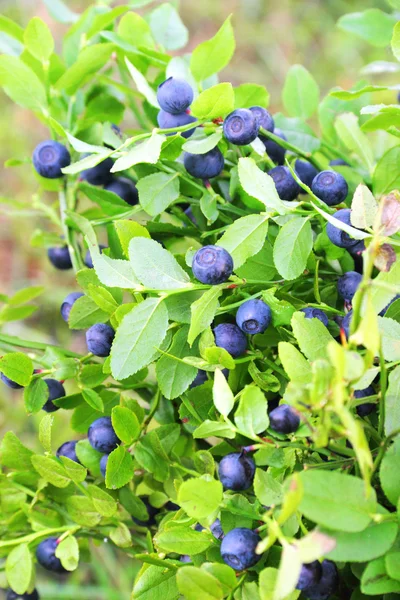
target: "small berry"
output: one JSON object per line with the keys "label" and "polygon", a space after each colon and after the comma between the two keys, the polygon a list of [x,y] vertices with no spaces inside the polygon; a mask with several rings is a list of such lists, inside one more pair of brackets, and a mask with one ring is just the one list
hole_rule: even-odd
{"label": "small berry", "polygon": [[318,582],[310,586],[304,590],[304,594],[308,600],[328,600],[335,591],[338,585],[338,573],[336,565],[332,561],[324,560],[321,565],[322,573]]}
{"label": "small berry", "polygon": [[147,510],[148,515],[148,519],[144,521],[138,519],[134,517],[131,519],[138,525],[144,527],[148,527],[152,526],[156,524],[156,518],[155,520],[156,515],[160,512],[157,508],[150,504],[148,497],[146,496],[141,497],[139,496],[145,505]]}
{"label": "small berry", "polygon": [[32,593],[17,594],[17,593],[10,589],[7,594],[6,599],[7,600],[39,600],[39,595],[36,589],[34,589]]}
{"label": "small berry", "polygon": [[[89,249],[88,249],[85,256],[84,263],[87,268],[94,268],[94,266],[90,251]],[[100,254],[106,248],[108,248],[104,245],[100,244],[99,247]]]}
{"label": "small berry", "polygon": [[21,389],[25,386],[23,386],[12,380],[2,373],[1,373],[0,377],[4,384],[8,387],[15,390],[20,389]]}
{"label": "small berry", "polygon": [[342,321],[341,326],[341,327],[344,331],[347,339],[349,338],[350,332],[350,328],[351,320],[353,315],[353,311],[351,309],[345,316]]}
{"label": "small berry", "polygon": [[236,323],[245,334],[253,334],[262,333],[267,329],[271,322],[272,313],[270,308],[264,301],[257,299],[251,299],[244,302],[239,308],[236,315]]}
{"label": "small berry", "polygon": [[64,245],[66,246],[49,248],[48,251],[48,257],[53,266],[60,270],[67,270],[72,268],[72,263],[70,255],[68,246]]}
{"label": "small berry", "polygon": [[[285,161],[286,148],[284,148],[276,142],[268,138],[261,137],[262,140],[266,149],[266,151],[270,158],[273,162],[279,165],[283,165]],[[282,140],[287,141],[287,137],[279,128],[275,128],[273,132],[276,136],[280,137]]]}
{"label": "small berry", "polygon": [[313,180],[311,188],[313,193],[329,206],[334,206],[344,201],[348,194],[348,184],[342,175],[334,171],[326,170],[319,173]]}
{"label": "small berry", "polygon": [[41,566],[50,571],[58,573],[62,573],[67,572],[62,565],[60,559],[55,556],[56,548],[57,550],[58,541],[56,537],[49,537],[41,542],[37,547],[36,552],[36,556],[38,561]]}
{"label": "small berry", "polygon": [[211,179],[218,176],[222,171],[224,167],[224,157],[217,146],[210,151],[204,154],[197,154],[185,153],[184,158],[184,166],[189,174],[196,178],[203,179]]}
{"label": "small berry", "polygon": [[225,489],[240,491],[248,489],[252,484],[255,472],[255,464],[252,458],[242,453],[232,453],[223,457],[220,462],[218,472],[220,480]]}
{"label": "small berry", "polygon": [[108,454],[104,454],[101,459],[100,462],[100,470],[104,478],[106,477],[106,470],[109,456]]}
{"label": "small berry", "polygon": [[76,447],[77,441],[68,441],[61,445],[58,449],[56,453],[57,457],[63,456],[68,458],[73,461],[77,463],[81,463],[80,462],[76,454]]}
{"label": "small berry", "polygon": [[286,404],[282,404],[270,412],[269,416],[271,429],[279,433],[286,434],[296,432],[300,424],[300,419],[296,412],[293,409],[293,408]]}
{"label": "small berry", "polygon": [[96,356],[103,357],[109,356],[112,344],[115,336],[115,332],[113,328],[106,324],[98,323],[89,328],[86,333],[87,350]]}
{"label": "small berry", "polygon": [[72,292],[65,298],[62,304],[60,309],[61,315],[64,321],[68,323],[70,313],[72,308],[72,307],[76,301],[77,300],[85,294],[78,292]]}
{"label": "small berry", "polygon": [[330,166],[351,166],[343,159],[340,158],[336,159],[332,159],[329,163]]}
{"label": "small berry", "polygon": [[208,379],[206,371],[199,369],[197,374],[195,378],[191,384],[190,385],[190,389],[203,385]]}
{"label": "small berry", "polygon": [[63,176],[61,169],[69,165],[71,161],[70,154],[65,146],[53,140],[49,140],[41,143],[35,148],[33,155],[33,164],[35,169],[40,176],[50,179],[56,179]]}
{"label": "small berry", "polygon": [[[187,125],[191,123],[196,122],[196,119],[191,115],[184,112],[174,115],[164,111],[160,110],[157,118],[158,124],[161,129],[175,129],[179,127]],[[181,133],[182,137],[188,138],[195,132],[195,128],[182,132]],[[174,135],[172,132],[166,135]]]}
{"label": "small berry", "polygon": [[42,408],[45,412],[49,413],[57,411],[60,407],[56,406],[53,401],[63,397],[66,395],[65,389],[63,385],[58,381],[54,379],[49,378],[44,380],[47,385],[49,392],[48,399]]}
{"label": "small berry", "polygon": [[312,585],[316,584],[320,580],[322,573],[322,569],[321,564],[317,561],[307,564],[303,564],[301,570],[296,589],[301,590],[305,590]]}
{"label": "small berry", "polygon": [[[356,243],[348,248],[348,251],[353,257],[358,258],[356,257],[361,258],[362,253],[364,252],[366,248],[364,240],[354,240]],[[362,265],[362,259],[360,262],[361,262]]]}
{"label": "small berry", "polygon": [[226,282],[232,274],[233,270],[233,260],[230,254],[224,248],[213,245],[209,245],[201,248],[194,254],[192,265],[193,274],[202,284],[215,285]]}
{"label": "small berry", "polygon": [[[297,159],[295,162],[294,169],[297,175],[302,182],[310,188],[314,179],[317,175],[318,171],[312,164],[308,162],[303,160]],[[300,193],[304,193],[302,189]]]}
{"label": "small berry", "polygon": [[[329,223],[328,222],[326,230],[328,237],[333,244],[339,247],[349,249],[354,246],[359,244],[359,240],[352,238],[348,233]],[[351,226],[351,209],[341,209],[333,215],[335,219],[347,225]]]}
{"label": "small berry", "polygon": [[94,449],[105,454],[110,454],[118,445],[120,440],[119,439],[114,431],[110,417],[100,417],[91,424],[88,431],[88,438],[89,442]]}
{"label": "small berry", "polygon": [[120,177],[116,178],[113,178],[110,182],[105,185],[104,189],[114,193],[121,198],[128,204],[132,206],[137,205],[139,200],[139,196],[138,191],[135,184],[131,179],[124,177]]}
{"label": "small berry", "polygon": [[260,560],[261,555],[256,554],[256,548],[261,539],[257,533],[250,529],[240,527],[230,530],[224,537],[221,544],[221,555],[224,562],[237,571],[241,571],[254,565]]}
{"label": "small berry", "polygon": [[225,138],[231,143],[237,145],[247,145],[254,141],[258,137],[259,125],[258,120],[255,114],[250,109],[237,109],[228,115],[224,120],[223,129]]}
{"label": "small berry", "polygon": [[276,166],[267,173],[272,177],[279,197],[283,200],[291,201],[295,199],[301,191],[300,187],[294,178],[288,167],[284,166]]}
{"label": "small berry", "polygon": [[211,532],[216,539],[218,540],[222,540],[224,536],[224,534],[220,520],[220,519],[217,518],[212,524],[210,527]]}
{"label": "small berry", "polygon": [[214,329],[215,340],[216,346],[223,348],[234,358],[241,356],[247,349],[247,339],[245,335],[236,324],[222,323]]}
{"label": "small berry", "polygon": [[[85,181],[92,185],[99,186],[108,184],[112,178],[111,169],[114,163],[111,157],[108,157],[97,165],[91,168],[85,170],[80,173],[80,178]],[[84,158],[89,155],[86,154],[82,157]]]}
{"label": "small berry", "polygon": [[177,114],[185,112],[189,107],[193,101],[194,95],[192,87],[183,79],[171,77],[158,86],[157,99],[161,109],[171,114]]}
{"label": "small berry", "polygon": [[[272,116],[269,111],[262,107],[258,106],[254,106],[249,109],[253,113],[256,118],[258,123],[258,127],[268,131],[273,132],[274,130],[274,121]],[[261,137],[262,140],[262,136]]]}
{"label": "small berry", "polygon": [[[365,417],[372,413],[376,409],[376,404],[367,402],[356,407],[357,414],[361,417]],[[375,395],[375,390],[371,385],[366,388],[362,390],[358,390],[354,391],[354,398],[359,399]]]}
{"label": "small berry", "polygon": [[362,275],[354,271],[349,271],[339,278],[337,285],[337,289],[340,296],[346,301],[351,302],[360,284],[362,279]]}
{"label": "small berry", "polygon": [[315,318],[319,319],[325,326],[328,326],[329,321],[327,316],[323,310],[317,308],[308,307],[301,309],[301,313],[302,311],[307,319]]}

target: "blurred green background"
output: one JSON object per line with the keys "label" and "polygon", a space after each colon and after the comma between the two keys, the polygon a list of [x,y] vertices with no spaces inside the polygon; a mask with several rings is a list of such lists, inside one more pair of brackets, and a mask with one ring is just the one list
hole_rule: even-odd
{"label": "blurred green background", "polygon": [[[338,29],[335,24],[341,15],[370,8],[389,9],[385,0],[250,0],[180,0],[180,13],[190,32],[190,43],[183,52],[190,51],[200,42],[212,36],[229,14],[233,12],[237,46],[235,57],[221,78],[236,85],[245,82],[265,84],[271,95],[270,105],[273,113],[281,109],[281,92],[287,71],[292,64],[301,63],[314,75],[324,95],[332,86],[350,87],[358,78],[361,67],[374,60],[393,60],[390,49],[373,48],[361,40]],[[48,291],[33,302],[40,308],[24,322],[6,323],[2,331],[27,339],[67,345],[71,350],[84,350],[84,333],[70,333],[59,315],[59,307],[65,295],[76,288],[72,271],[58,272],[49,264],[44,250],[31,247],[29,241],[34,229],[48,226],[30,207],[22,212],[13,210],[13,205],[22,202],[31,202],[32,194],[37,191],[37,183],[29,164],[14,168],[4,168],[4,162],[11,157],[28,160],[37,143],[48,136],[48,132],[30,113],[15,105],[0,91],[0,143],[1,195],[8,200],[8,205],[0,204],[0,293],[11,294],[28,285],[44,285]],[[104,545],[94,550],[97,559],[89,569],[81,569],[61,585],[44,581],[41,586],[42,597],[54,600],[74,598],[118,600],[128,598],[135,569]],[[11,428],[33,449],[39,449],[36,434],[41,415],[27,419],[21,394],[0,386],[0,437]],[[24,27],[32,16],[39,16],[51,26],[59,51],[65,27],[53,21],[41,0],[0,0],[2,14],[12,18]],[[54,448],[74,436],[68,429],[68,414],[63,428],[58,421],[54,437]],[[87,0],[66,0],[66,5],[80,13],[92,3]],[[127,110],[123,126],[128,127],[133,122]],[[148,7],[137,11],[142,14],[160,2],[156,1]],[[54,202],[55,198],[48,194],[45,202]],[[113,2],[112,6],[129,2]],[[389,83],[398,83],[393,77]]]}

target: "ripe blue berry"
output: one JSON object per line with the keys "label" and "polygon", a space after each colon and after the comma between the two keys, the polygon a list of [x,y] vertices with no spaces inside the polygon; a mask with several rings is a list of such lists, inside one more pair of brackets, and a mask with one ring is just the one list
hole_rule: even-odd
{"label": "ripe blue berry", "polygon": [[318,582],[308,587],[304,592],[305,596],[310,600],[328,600],[335,591],[338,585],[338,572],[335,563],[328,560],[324,560],[321,565],[322,573]]}
{"label": "ripe blue berry", "polygon": [[104,454],[101,459],[100,462],[100,470],[104,478],[106,477],[106,472],[109,455],[108,454]]}
{"label": "ripe blue berry", "polygon": [[245,335],[236,324],[222,323],[214,329],[215,340],[216,346],[223,348],[234,358],[241,356],[247,349],[247,339]]}
{"label": "ripe blue berry", "polygon": [[58,573],[62,573],[67,572],[62,565],[60,559],[55,556],[56,548],[57,550],[58,541],[56,537],[49,537],[41,542],[37,547],[36,552],[36,556],[38,561],[41,566],[50,571]]}
{"label": "ripe blue berry", "polygon": [[250,299],[243,303],[239,308],[236,315],[236,323],[245,334],[252,334],[263,333],[270,324],[272,315],[270,307],[264,302],[258,299]]}
{"label": "ripe blue berry", "polygon": [[78,292],[73,292],[69,294],[68,294],[66,298],[64,300],[62,304],[60,309],[61,315],[64,321],[68,323],[69,316],[73,305],[76,301],[77,300],[85,294]]}
{"label": "ripe blue berry", "polygon": [[254,141],[258,137],[259,125],[258,120],[253,112],[248,109],[237,109],[228,115],[224,120],[223,129],[224,135],[227,140],[233,144],[238,145],[247,145]]}
{"label": "ripe blue berry", "polygon": [[279,433],[286,434],[296,432],[300,424],[300,418],[293,409],[293,408],[286,404],[282,404],[270,412],[269,416],[270,420],[270,428]]}
{"label": "ripe blue berry", "polygon": [[50,248],[48,250],[48,257],[53,266],[60,270],[66,270],[71,269],[73,265],[71,260],[68,246],[64,245],[66,246]]}
{"label": "ripe blue berry", "polygon": [[223,457],[220,462],[218,472],[220,480],[225,489],[240,491],[248,489],[252,484],[255,472],[255,464],[251,457],[248,456],[243,453],[232,453]]}
{"label": "ripe blue berry", "polygon": [[23,386],[12,380],[2,373],[1,373],[0,377],[4,384],[8,387],[12,389],[21,389],[25,386]]}
{"label": "ripe blue berry", "polygon": [[341,326],[341,327],[344,331],[347,339],[349,338],[350,332],[350,328],[351,320],[353,315],[353,311],[351,309],[345,316],[342,321]]}
{"label": "ripe blue berry", "polygon": [[113,328],[106,324],[98,323],[89,328],[86,334],[86,339],[88,351],[92,353],[96,356],[103,357],[109,356],[112,344],[115,336],[115,332]]}
{"label": "ripe blue berry", "polygon": [[210,179],[218,176],[222,171],[224,167],[224,157],[217,146],[210,151],[204,154],[197,154],[185,153],[184,158],[184,165],[188,173],[194,177],[201,179]]}
{"label": "ripe blue berry", "polygon": [[[254,106],[249,109],[253,113],[256,118],[258,123],[258,127],[268,131],[273,132],[275,127],[273,118],[269,111],[262,107],[258,106]],[[262,136],[261,137],[262,140]]]}
{"label": "ripe blue berry", "polygon": [[223,539],[224,535],[224,534],[220,520],[220,519],[217,518],[212,524],[210,527],[211,532],[216,539],[221,540]]}
{"label": "ripe blue berry", "polygon": [[336,159],[332,159],[329,163],[330,166],[351,166],[343,159],[340,158]]}
{"label": "ripe blue berry", "polygon": [[54,379],[49,378],[44,380],[47,385],[49,392],[48,399],[42,408],[45,412],[49,413],[57,411],[60,407],[56,406],[53,401],[63,397],[67,394],[66,393],[64,387],[60,382]]}
{"label": "ripe blue berry", "polygon": [[277,192],[279,196],[283,200],[292,201],[297,197],[300,192],[301,188],[295,180],[290,171],[288,167],[284,166],[277,166],[269,171],[268,173],[274,181]]}
{"label": "ripe blue berry", "polygon": [[237,571],[241,571],[254,565],[260,560],[261,555],[256,554],[256,548],[261,539],[257,533],[250,529],[240,527],[232,530],[225,535],[221,544],[221,555],[224,562]]}
{"label": "ripe blue berry", "polygon": [[302,311],[307,319],[315,318],[319,319],[325,326],[328,326],[328,322],[329,322],[328,318],[324,311],[320,309],[309,307],[308,307],[301,309],[301,313]]}
{"label": "ripe blue berry", "polygon": [[94,449],[105,454],[109,454],[117,447],[120,440],[119,439],[114,431],[110,417],[100,417],[91,424],[88,431],[88,438],[89,442]]}
{"label": "ripe blue berry", "polygon": [[189,107],[193,101],[194,95],[192,87],[183,79],[171,77],[158,86],[157,97],[158,103],[163,110],[171,114],[177,114],[185,112]]}
{"label": "ripe blue berry", "polygon": [[[354,239],[346,232],[336,227],[330,223],[328,223],[326,229],[328,237],[333,244],[339,247],[349,249],[354,246],[359,244],[359,240]],[[351,226],[351,209],[341,209],[333,215],[335,219],[343,223]]]}
{"label": "ripe blue berry", "polygon": [[[112,158],[108,157],[97,165],[91,168],[85,170],[80,173],[80,178],[86,181],[92,185],[100,186],[105,185],[111,181],[112,175],[110,172],[114,164]],[[85,154],[83,158],[89,155]]]}
{"label": "ripe blue berry", "polygon": [[[283,165],[285,161],[286,149],[281,146],[276,142],[270,139],[262,137],[263,142],[267,153],[273,162],[279,165]],[[287,137],[279,128],[275,128],[273,132],[276,136],[280,137],[282,140],[287,141]]]}
{"label": "ripe blue berry", "polygon": [[349,271],[339,278],[337,285],[338,292],[343,299],[349,302],[352,300],[360,284],[362,279],[362,275],[354,271]]}
{"label": "ripe blue berry", "polygon": [[206,371],[199,369],[197,374],[190,386],[190,389],[203,385],[208,379]]}
{"label": "ripe blue berry", "polygon": [[[361,255],[365,250],[366,249],[364,240],[360,240],[355,243],[356,244],[349,246],[348,251],[353,257],[358,258],[356,257],[361,258]],[[362,265],[362,261],[361,259],[361,263]]]}
{"label": "ripe blue berry", "polygon": [[[161,129],[175,129],[179,127],[187,125],[196,121],[196,119],[191,115],[185,112],[174,115],[164,111],[165,110],[160,110],[157,118],[158,124]],[[195,128],[182,132],[180,133],[184,138],[188,138],[195,132]],[[174,135],[171,133],[167,135]]]}
{"label": "ripe blue berry", "polygon": [[[372,413],[376,407],[376,404],[367,402],[356,407],[357,414],[361,417],[365,417]],[[362,390],[358,390],[354,391],[354,398],[359,399],[370,396],[375,395],[375,390],[371,385],[366,388]]]}
{"label": "ripe blue berry", "polygon": [[39,595],[36,589],[34,589],[32,593],[18,594],[12,590],[10,589],[7,594],[6,599],[7,600],[39,600]]}
{"label": "ripe blue berry", "polygon": [[303,564],[301,570],[296,589],[301,590],[305,590],[312,585],[316,584],[320,580],[322,573],[322,569],[321,564],[317,561],[307,564]]}
{"label": "ripe blue berry", "polygon": [[33,164],[35,169],[40,176],[50,179],[56,179],[63,176],[61,169],[69,165],[71,161],[70,155],[66,147],[55,141],[49,140],[41,143],[36,147],[33,153]]}
{"label": "ripe blue berry", "polygon": [[192,265],[193,274],[202,284],[215,285],[223,283],[229,279],[233,271],[233,260],[230,254],[224,248],[213,245],[209,245],[201,248],[194,254]]}
{"label": "ripe blue berry", "polygon": [[[94,268],[94,266],[90,251],[89,249],[88,249],[85,256],[84,263],[86,267],[90,268]],[[106,246],[101,244],[100,243],[99,248],[100,253],[102,253],[102,252],[106,247]]]}
{"label": "ripe blue berry", "polygon": [[[297,159],[295,162],[294,169],[297,175],[302,182],[306,185],[311,188],[312,183],[314,179],[318,173],[317,169],[310,163],[303,160]],[[302,189],[300,193],[303,193]]]}
{"label": "ripe blue berry", "polygon": [[143,521],[136,518],[132,516],[132,520],[138,525],[143,527],[147,527],[155,525],[156,521],[155,516],[160,512],[157,508],[150,504],[147,496],[139,497],[144,503],[146,507],[148,515],[148,519]]}
{"label": "ripe blue berry", "polygon": [[57,457],[63,456],[68,458],[73,461],[77,463],[81,463],[80,462],[76,454],[76,447],[77,441],[68,441],[61,445],[58,449],[56,453]]}
{"label": "ripe blue berry", "polygon": [[348,194],[348,184],[342,175],[334,171],[327,170],[319,173],[313,180],[311,188],[313,193],[329,206],[334,206],[344,201]]}
{"label": "ripe blue berry", "polygon": [[132,206],[138,204],[139,199],[139,195],[135,183],[131,179],[124,177],[120,177],[116,178],[113,178],[110,182],[106,184],[104,189],[108,191],[112,192],[123,199],[126,203]]}

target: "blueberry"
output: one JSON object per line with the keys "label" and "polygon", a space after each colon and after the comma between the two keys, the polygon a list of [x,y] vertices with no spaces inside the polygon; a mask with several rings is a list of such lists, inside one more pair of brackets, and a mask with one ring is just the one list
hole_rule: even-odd
{"label": "blueberry", "polygon": [[[361,258],[361,255],[365,250],[366,249],[364,240],[353,240],[357,243],[355,243],[348,248],[348,251],[353,257],[358,258],[356,257]],[[361,259],[361,263],[362,265],[362,261]]]}
{"label": "blueberry", "polygon": [[35,169],[40,176],[50,179],[56,179],[63,176],[61,169],[69,165],[71,161],[70,154],[65,146],[53,140],[49,140],[41,143],[36,147],[33,153],[33,164]]}
{"label": "blueberry", "polygon": [[258,120],[255,114],[250,109],[237,109],[228,115],[224,120],[223,129],[224,135],[227,140],[233,144],[242,146],[243,145],[247,145],[254,141],[258,137],[259,125]]}
{"label": "blueberry", "polygon": [[[284,164],[285,160],[286,149],[273,140],[262,137],[263,142],[267,153],[273,162],[279,165]],[[279,128],[275,128],[273,132],[276,136],[280,137],[282,140],[287,141],[287,137]]]}
{"label": "blueberry", "polygon": [[264,301],[257,299],[251,299],[244,302],[239,308],[236,315],[236,323],[244,333],[251,334],[263,333],[267,329],[271,322],[272,313],[270,308]]}
{"label": "blueberry", "polygon": [[100,470],[104,478],[106,477],[106,470],[109,456],[108,454],[104,454],[101,459],[100,462]]}
{"label": "blueberry", "polygon": [[80,462],[76,454],[76,447],[77,441],[68,441],[61,445],[58,449],[56,453],[57,457],[63,456],[77,463],[81,463]]}
{"label": "blueberry", "polygon": [[70,255],[68,246],[64,245],[66,246],[49,248],[48,251],[48,257],[53,266],[60,270],[67,270],[72,268],[72,263]]}
{"label": "blueberry", "polygon": [[55,555],[56,550],[58,543],[57,537],[49,537],[41,542],[37,547],[36,552],[36,556],[38,561],[41,566],[50,571],[58,573],[62,573],[66,572],[60,561]]}
{"label": "blueberry", "polygon": [[185,563],[191,563],[192,561],[190,556],[188,555],[182,555],[180,558],[180,562]]}
{"label": "blueberry", "polygon": [[111,326],[102,323],[98,323],[89,328],[86,333],[87,350],[96,356],[103,357],[109,356],[115,335],[115,331]]}
{"label": "blueberry", "polygon": [[[157,119],[158,124],[161,129],[175,129],[179,127],[187,125],[191,123],[196,122],[196,119],[191,115],[185,112],[175,115],[169,113],[162,110],[159,111]],[[188,130],[180,133],[184,138],[188,138],[195,132],[195,128]],[[175,135],[171,133],[167,135]]]}
{"label": "blueberry", "polygon": [[[90,251],[89,249],[88,249],[85,256],[84,263],[86,267],[90,268],[94,268],[94,266]],[[106,248],[108,248],[104,245],[100,244],[99,247],[100,254]]]}
{"label": "blueberry", "polygon": [[278,194],[280,198],[284,200],[291,201],[295,199],[301,191],[300,187],[292,175],[289,168],[285,166],[278,166],[267,172],[272,178],[275,184],[276,189]]}
{"label": "blueberry", "polygon": [[320,580],[322,573],[322,569],[321,564],[317,561],[307,564],[303,564],[301,570],[296,589],[300,590],[304,590],[312,585],[316,584]]}
{"label": "blueberry", "polygon": [[120,440],[119,439],[114,431],[110,417],[100,417],[91,424],[88,431],[88,438],[89,442],[94,449],[105,454],[110,454],[118,445]]}
{"label": "blueberry", "polygon": [[311,188],[313,193],[329,206],[334,206],[344,201],[348,194],[348,184],[342,175],[334,171],[326,170],[319,173],[313,180]]}
{"label": "blueberry", "polygon": [[345,316],[342,321],[341,326],[341,327],[344,331],[347,339],[349,338],[350,332],[350,326],[353,313],[351,309]]}
{"label": "blueberry", "polygon": [[315,318],[319,319],[325,326],[327,326],[329,321],[327,316],[323,310],[317,308],[308,307],[301,309],[301,313],[302,311],[307,319]]}
{"label": "blueberry", "polygon": [[349,271],[339,278],[337,285],[337,289],[340,296],[346,301],[351,302],[360,284],[362,279],[362,275],[354,271]]}
{"label": "blueberry", "polygon": [[148,515],[148,519],[144,521],[138,519],[132,516],[132,519],[136,524],[143,527],[147,527],[155,525],[156,521],[155,516],[159,513],[159,509],[151,505],[147,497],[143,496],[145,497],[140,497],[144,503],[146,507]]}
{"label": "blueberry", "polygon": [[[372,413],[376,407],[376,404],[367,402],[356,407],[357,414],[361,417],[365,417]],[[375,395],[375,390],[371,385],[366,388],[362,390],[358,390],[354,391],[354,398],[359,399],[370,396]]]}
{"label": "blueberry", "polygon": [[60,309],[61,315],[64,321],[68,323],[69,316],[73,305],[76,301],[77,300],[84,295],[83,293],[79,292],[73,292],[69,294],[68,294],[66,298],[64,300],[62,304]]}
{"label": "blueberry", "polygon": [[224,167],[224,157],[217,146],[210,151],[204,154],[197,154],[185,153],[184,158],[184,166],[189,174],[196,178],[203,179],[210,179],[218,176],[222,171]]}
{"label": "blueberry", "polygon": [[47,385],[49,392],[48,399],[42,408],[45,412],[49,413],[57,411],[60,407],[53,404],[53,401],[63,397],[67,394],[66,393],[64,387],[60,382],[54,379],[49,378],[44,380]]}
{"label": "blueberry", "polygon": [[180,506],[175,503],[171,501],[169,501],[165,504],[165,508],[170,511],[176,512],[176,511],[180,510]]}
{"label": "blueberry", "polygon": [[189,107],[193,101],[194,95],[192,87],[183,79],[171,77],[158,86],[157,97],[158,103],[163,110],[171,114],[177,114],[185,112]]}
{"label": "blueberry", "polygon": [[240,491],[248,489],[252,484],[255,472],[255,464],[251,457],[248,456],[243,453],[232,453],[223,457],[219,464],[218,474],[221,482],[225,489]]}
{"label": "blueberry", "polygon": [[39,595],[36,589],[34,589],[32,593],[18,594],[15,592],[11,590],[8,591],[6,598],[6,600],[39,600]]}
{"label": "blueberry", "polygon": [[216,346],[223,348],[233,357],[236,358],[242,355],[247,349],[247,340],[245,335],[236,324],[222,323],[214,329],[215,340]]}
{"label": "blueberry", "polygon": [[224,536],[224,534],[220,520],[221,519],[216,519],[212,524],[210,527],[211,532],[216,539],[218,540],[222,540]]}
{"label": "blueberry", "polygon": [[226,534],[221,543],[221,555],[224,562],[237,571],[241,571],[254,565],[260,560],[261,556],[256,554],[256,548],[261,539],[257,533],[250,529],[240,527],[232,530]]}
{"label": "blueberry", "polygon": [[107,184],[106,184],[104,189],[114,193],[121,198],[128,204],[132,206],[137,205],[139,200],[139,196],[138,191],[135,184],[131,179],[124,177],[117,177],[119,178],[114,178]]}
{"label": "blueberry", "polygon": [[[112,158],[108,157],[97,165],[91,168],[85,170],[80,173],[80,178],[86,181],[90,184],[99,186],[108,184],[112,178],[112,174],[110,172],[114,164]],[[83,157],[89,156],[86,153]]]}
{"label": "blueberry", "polygon": [[199,369],[197,374],[190,386],[190,389],[203,385],[208,379],[206,371]]}
{"label": "blueberry", "polygon": [[258,127],[268,131],[273,132],[274,130],[274,121],[272,116],[269,111],[262,107],[258,106],[250,107],[250,110],[256,118],[258,123]]}
{"label": "blueberry", "polygon": [[340,158],[336,159],[332,159],[329,163],[330,166],[351,166],[346,161]]}
{"label": "blueberry", "polygon": [[2,373],[1,373],[0,377],[4,384],[8,386],[9,388],[14,389],[21,389],[25,386],[23,386],[12,380]]}
{"label": "blueberry", "polygon": [[270,420],[270,428],[279,433],[287,434],[295,432],[298,428],[300,424],[300,418],[293,409],[293,408],[286,404],[282,404],[270,412],[269,416]]}
{"label": "blueberry", "polygon": [[335,563],[325,559],[321,564],[322,574],[318,582],[312,585],[305,590],[304,593],[308,600],[328,600],[335,591],[338,585],[338,572]]}
{"label": "blueberry", "polygon": [[[349,249],[359,244],[359,240],[354,239],[346,232],[336,227],[330,223],[328,223],[326,228],[326,232],[328,237],[333,244],[339,247]],[[351,226],[351,210],[346,208],[347,209],[341,209],[332,216],[339,221],[343,223]]]}
{"label": "blueberry", "polygon": [[297,159],[295,162],[294,169],[297,175],[302,182],[306,185],[311,188],[312,183],[314,179],[317,175],[318,171],[312,164],[308,162],[303,160]]}
{"label": "blueberry", "polygon": [[226,282],[232,274],[233,270],[233,260],[230,254],[224,248],[213,245],[208,245],[199,249],[193,257],[192,268],[194,276],[203,284],[216,285]]}

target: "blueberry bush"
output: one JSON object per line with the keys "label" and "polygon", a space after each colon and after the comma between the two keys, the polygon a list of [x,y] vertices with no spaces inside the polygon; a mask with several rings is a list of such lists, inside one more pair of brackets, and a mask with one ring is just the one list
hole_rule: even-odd
{"label": "blueberry bush", "polygon": [[[161,4],[142,17],[132,9],[151,3],[141,0],[122,6],[94,5],[79,16],[58,0],[46,3],[55,19],[69,26],[58,56],[50,29],[38,16],[23,29],[7,18],[1,18],[0,84],[5,93],[48,127],[48,137],[32,150],[32,168],[11,157],[7,165],[34,169],[37,180],[35,204],[49,227],[33,234],[33,245],[41,247],[56,270],[74,270],[77,282],[59,309],[66,328],[86,334],[87,354],[0,333],[0,378],[30,415],[45,411],[38,430],[42,453],[33,453],[9,428],[0,446],[0,583],[8,589],[7,598],[40,598],[34,575],[39,568],[64,579],[90,557],[96,545],[108,543],[132,562],[132,600],[260,600],[400,598],[400,545],[398,508],[400,499],[400,111],[395,87],[373,83],[375,74],[399,71],[400,41],[399,0],[388,0],[387,13],[377,9],[342,16],[339,26],[381,48],[390,47],[395,58],[366,65],[367,77],[348,90],[335,88],[322,98],[315,78],[300,64],[290,67],[281,97],[286,112],[270,115],[268,89],[250,82],[235,87],[218,76],[234,55],[235,39],[230,16],[212,38],[200,43],[190,55],[169,55],[187,44],[187,30],[173,4]],[[30,287],[2,298],[1,323],[28,318],[42,289]],[[75,436],[54,449],[51,429],[61,427],[57,411],[68,411]],[[136,129],[128,132],[119,126],[128,110],[136,119]],[[392,98],[392,104],[379,103],[379,94]]]}

